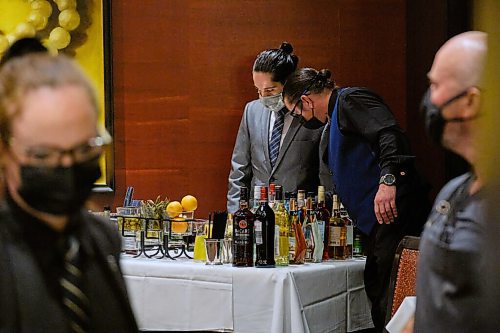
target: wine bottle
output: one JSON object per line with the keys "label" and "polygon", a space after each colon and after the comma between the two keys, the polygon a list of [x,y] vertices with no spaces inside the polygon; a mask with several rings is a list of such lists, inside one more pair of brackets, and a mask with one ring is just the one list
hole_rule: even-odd
{"label": "wine bottle", "polygon": [[273,210],[269,207],[267,197],[267,187],[261,187],[260,198],[260,203],[259,207],[255,213],[255,232],[256,256],[255,267],[275,267],[274,252],[275,216]]}
{"label": "wine bottle", "polygon": [[240,190],[240,208],[233,214],[233,266],[240,267],[253,267],[253,259],[254,227],[254,215],[248,208],[248,188],[243,186]]}
{"label": "wine bottle", "polygon": [[253,197],[253,204],[251,209],[251,212],[255,214],[255,213],[259,207],[260,199],[260,195],[261,187],[263,186],[257,185],[254,186]]}

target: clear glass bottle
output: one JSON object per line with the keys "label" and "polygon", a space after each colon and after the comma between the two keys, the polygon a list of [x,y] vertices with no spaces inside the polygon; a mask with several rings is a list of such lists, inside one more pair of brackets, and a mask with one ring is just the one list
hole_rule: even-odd
{"label": "clear glass bottle", "polygon": [[335,259],[335,256],[338,251],[338,247],[340,246],[341,222],[340,211],[340,207],[337,195],[333,195],[332,212],[329,222],[329,230],[330,233],[329,238],[329,256],[331,259]]}
{"label": "clear glass bottle", "polygon": [[290,241],[290,246],[294,245],[290,252],[290,264],[302,264],[305,262],[306,244],[304,236],[302,229],[302,224],[300,223],[299,210],[296,198],[296,194],[292,192],[290,200],[290,215],[292,232],[293,236],[293,240]]}
{"label": "clear glass bottle", "polygon": [[340,209],[340,213],[346,227],[346,248],[345,250],[347,258],[350,259],[353,257],[353,253],[354,233],[354,226],[352,220],[344,206],[343,206],[341,202]]}
{"label": "clear glass bottle", "polygon": [[303,230],[306,243],[306,256],[305,258],[306,262],[313,262],[313,254],[315,243],[314,244],[313,230],[312,226],[315,219],[315,214],[313,201],[314,193],[309,191],[306,201],[305,214],[305,218],[303,222]]}
{"label": "clear glass bottle", "polygon": [[301,224],[303,224],[305,220],[306,214],[306,202],[305,191],[303,190],[298,190],[297,193],[297,203],[299,215],[299,219]]}
{"label": "clear glass bottle", "polygon": [[275,190],[275,203],[273,209],[275,216],[275,262],[277,266],[289,266],[289,248],[290,226],[290,221],[288,211],[285,209],[283,197],[283,191],[281,186],[276,185]]}
{"label": "clear glass bottle", "polygon": [[267,187],[261,187],[260,199],[260,203],[259,207],[255,213],[255,232],[256,254],[255,267],[275,267],[274,252],[275,216],[273,210],[269,207],[267,197]]}
{"label": "clear glass bottle", "polygon": [[254,215],[248,208],[248,196],[249,198],[248,188],[243,186],[240,190],[240,208],[234,213],[233,218],[233,266],[240,267],[253,267],[254,235]]}
{"label": "clear glass bottle", "polygon": [[330,229],[329,227],[330,213],[325,203],[325,190],[324,186],[318,186],[318,202],[316,210],[316,216],[318,223],[319,230],[322,236],[323,242],[323,251],[322,260],[329,260],[329,255],[328,253]]}

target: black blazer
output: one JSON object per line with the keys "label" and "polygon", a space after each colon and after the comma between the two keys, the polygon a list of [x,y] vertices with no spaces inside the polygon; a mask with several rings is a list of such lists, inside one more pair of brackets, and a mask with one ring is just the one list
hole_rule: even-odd
{"label": "black blazer", "polygon": [[[67,332],[64,316],[60,302],[49,293],[40,269],[30,249],[23,239],[19,223],[15,221],[6,203],[0,203],[0,333],[7,332],[49,332],[58,333]],[[89,285],[89,297],[91,304],[91,319],[90,332],[139,332],[130,306],[124,281],[118,264],[120,253],[120,236],[111,224],[97,217],[82,210],[77,217],[82,224],[82,246],[86,245],[90,249],[91,265],[83,272]]]}

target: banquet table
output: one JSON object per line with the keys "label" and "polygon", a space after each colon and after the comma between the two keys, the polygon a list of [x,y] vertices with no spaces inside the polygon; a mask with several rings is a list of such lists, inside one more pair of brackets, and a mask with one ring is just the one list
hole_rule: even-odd
{"label": "banquet table", "polygon": [[331,261],[315,264],[311,263],[293,266],[272,268],[237,268],[227,265],[211,266],[185,259],[170,260],[166,259],[134,258],[122,256],[121,265],[133,309],[141,331],[181,331],[204,330],[228,332],[271,332],[275,333],[284,332],[299,333],[316,332],[350,332],[372,327],[369,304],[363,285],[364,260]]}

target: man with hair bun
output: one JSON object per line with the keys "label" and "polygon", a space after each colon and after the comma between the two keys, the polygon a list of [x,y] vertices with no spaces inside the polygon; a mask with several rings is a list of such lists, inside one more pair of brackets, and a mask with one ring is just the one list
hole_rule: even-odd
{"label": "man with hair bun", "polygon": [[290,75],[283,89],[284,102],[291,115],[302,119],[306,128],[317,129],[328,123],[328,152],[325,158],[333,175],[334,190],[348,211],[356,226],[365,236],[365,250],[367,257],[365,272],[365,288],[368,296],[372,303],[372,317],[376,332],[382,332],[386,316],[387,294],[394,254],[400,240],[406,235],[419,235],[428,212],[427,190],[415,169],[414,163],[415,157],[411,154],[408,140],[389,108],[379,96],[367,89],[358,87],[341,88],[336,86],[329,70],[325,69],[318,71],[312,68],[303,68]]}
{"label": "man with hair bun", "polygon": [[[231,160],[231,170],[229,176],[227,200],[227,208],[229,213],[234,213],[239,207],[239,196],[241,186],[251,188],[255,185],[268,186],[270,182],[281,185],[286,192],[302,189],[308,191],[316,191],[320,181],[319,162],[319,144],[322,133],[322,128],[311,130],[304,128],[299,120],[291,117],[283,103],[282,94],[283,86],[289,75],[297,69],[298,57],[294,54],[292,45],[284,41],[279,48],[263,50],[257,57],[254,63],[252,73],[254,85],[260,98],[247,103],[242,117]],[[328,173],[320,175],[330,184],[330,177]]]}

